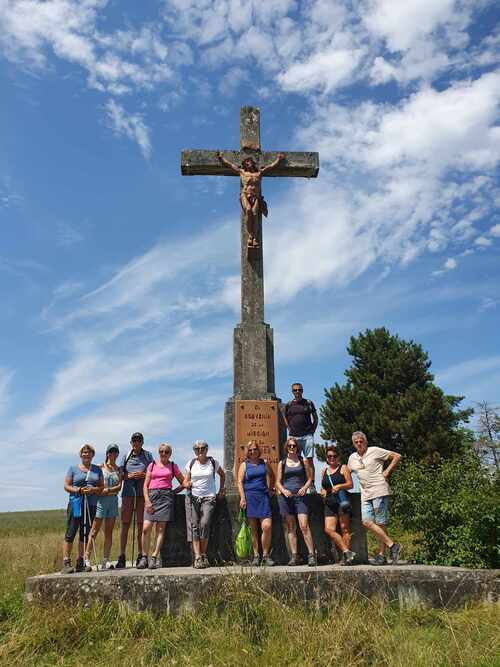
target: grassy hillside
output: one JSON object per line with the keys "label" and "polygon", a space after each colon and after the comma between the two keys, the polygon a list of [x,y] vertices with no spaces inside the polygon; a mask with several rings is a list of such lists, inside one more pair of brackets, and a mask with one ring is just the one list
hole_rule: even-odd
{"label": "grassy hillside", "polygon": [[322,614],[297,608],[289,608],[252,585],[229,581],[218,597],[197,614],[188,613],[178,618],[147,613],[135,613],[120,605],[103,605],[86,609],[56,606],[34,609],[24,606],[22,593],[26,576],[59,569],[65,513],[57,511],[0,515],[0,665],[28,665],[103,666],[138,667],[143,665],[244,666],[293,665],[304,667],[323,665],[415,667],[470,665],[481,667],[500,666],[499,607],[480,605],[453,612],[420,610],[402,611],[390,605],[358,599],[343,603]]}

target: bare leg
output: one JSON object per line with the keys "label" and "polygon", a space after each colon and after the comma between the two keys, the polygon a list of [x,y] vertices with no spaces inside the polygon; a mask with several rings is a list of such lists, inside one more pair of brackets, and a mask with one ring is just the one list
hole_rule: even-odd
{"label": "bare leg", "polygon": [[104,523],[104,549],[103,556],[104,560],[109,560],[112,543],[112,539],[113,531],[115,523],[115,518],[107,518]]}
{"label": "bare leg", "polygon": [[200,544],[200,540],[197,540],[193,539],[192,541],[192,545],[195,559],[200,557],[201,553]]}
{"label": "bare leg", "polygon": [[138,553],[141,554],[145,553],[143,549],[143,522],[139,523],[138,521],[137,524],[137,539]]}
{"label": "bare leg", "polygon": [[307,514],[298,514],[298,518],[299,526],[303,535],[306,545],[310,554],[314,554],[314,544],[310,528]]}
{"label": "bare leg", "polygon": [[155,548],[152,555],[155,557],[158,557],[163,543],[166,531],[166,522],[156,522],[156,539]]}
{"label": "bare leg", "polygon": [[298,551],[297,543],[296,526],[296,521],[294,516],[286,514],[286,519],[287,529],[290,551],[291,549],[291,555],[293,556],[297,555]]}
{"label": "bare leg", "polygon": [[363,521],[363,526],[369,530],[377,537],[379,541],[380,551],[381,555],[385,553],[385,546],[390,547],[395,543],[390,538],[387,533],[384,526],[378,525],[371,521]]}
{"label": "bare leg", "polygon": [[252,544],[254,556],[259,556],[259,544],[258,523],[258,519],[254,518],[250,518],[248,519],[252,532]]}
{"label": "bare leg", "polygon": [[[147,555],[149,554],[150,536],[152,528],[152,522],[146,520],[143,525],[142,534],[142,539],[140,543],[138,542],[139,553],[143,553]],[[140,548],[144,545],[144,551]]]}
{"label": "bare leg", "polygon": [[200,547],[200,551],[201,555],[206,555],[208,546],[208,539],[203,539],[199,541]]}
{"label": "bare leg", "polygon": [[349,514],[340,514],[339,519],[340,528],[343,541],[347,549],[350,550],[351,546],[350,520]]}
{"label": "bare leg", "polygon": [[328,536],[334,543],[337,549],[344,553],[348,548],[342,538],[338,533],[336,529],[337,525],[337,517],[325,517],[325,532]]}
{"label": "bare leg", "polygon": [[125,554],[126,550],[127,542],[128,538],[128,534],[130,526],[130,522],[128,523],[123,523],[122,521],[120,532],[120,554]]}
{"label": "bare leg", "polygon": [[269,556],[269,552],[271,544],[272,532],[272,522],[271,518],[266,518],[261,520],[262,536],[262,543],[263,557],[265,558]]}
{"label": "bare leg", "polygon": [[73,543],[68,542],[64,541],[63,544],[63,559],[70,559],[73,545]]}

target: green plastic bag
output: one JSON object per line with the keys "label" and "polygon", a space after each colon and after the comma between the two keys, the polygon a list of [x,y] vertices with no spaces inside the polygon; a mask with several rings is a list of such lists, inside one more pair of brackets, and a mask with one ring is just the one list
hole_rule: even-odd
{"label": "green plastic bag", "polygon": [[252,552],[252,530],[248,523],[246,516],[246,512],[242,509],[240,509],[239,517],[240,525],[240,529],[236,538],[236,554],[239,559],[244,559],[250,556]]}

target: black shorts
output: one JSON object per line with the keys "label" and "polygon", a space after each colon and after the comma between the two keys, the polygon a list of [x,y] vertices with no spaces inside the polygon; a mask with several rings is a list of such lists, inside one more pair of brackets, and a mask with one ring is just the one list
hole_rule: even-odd
{"label": "black shorts", "polygon": [[96,513],[96,505],[88,505],[88,511],[82,512],[80,517],[74,517],[73,515],[71,502],[69,502],[67,510],[67,529],[63,540],[68,543],[73,543],[73,542],[78,531],[79,531],[79,541],[84,542],[89,539],[90,529]]}
{"label": "black shorts", "polygon": [[338,502],[332,502],[333,498],[332,496],[327,496],[324,505],[324,516],[325,518],[337,516],[341,515],[345,515],[352,516],[352,510],[350,506],[343,509]]}

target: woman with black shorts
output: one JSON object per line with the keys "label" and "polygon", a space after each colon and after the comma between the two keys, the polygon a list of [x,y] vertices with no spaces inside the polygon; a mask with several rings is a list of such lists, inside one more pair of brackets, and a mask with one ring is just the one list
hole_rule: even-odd
{"label": "woman with black shorts", "polygon": [[[351,473],[347,465],[341,464],[339,451],[335,446],[329,445],[326,452],[328,466],[322,471],[321,492],[325,505],[325,532],[342,554],[342,559],[341,565],[348,565],[352,564],[356,555],[350,548],[351,537],[350,530],[351,505],[347,497],[347,490],[353,487]],[[342,535],[337,532],[337,524],[339,524]]]}

